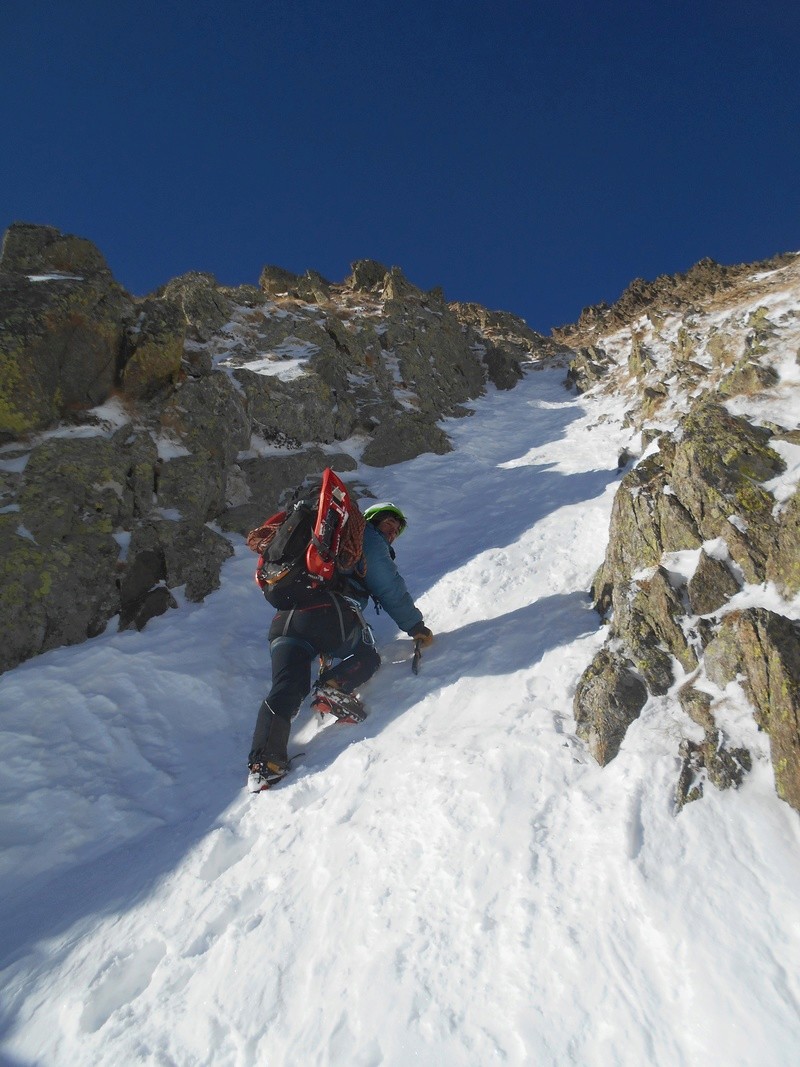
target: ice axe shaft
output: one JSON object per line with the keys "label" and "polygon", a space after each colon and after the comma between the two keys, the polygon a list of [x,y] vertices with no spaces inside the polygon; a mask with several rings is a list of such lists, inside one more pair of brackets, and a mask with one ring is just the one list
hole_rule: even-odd
{"label": "ice axe shaft", "polygon": [[419,665],[421,658],[421,643],[419,639],[414,641],[414,651],[412,659],[412,671],[415,675],[419,673]]}

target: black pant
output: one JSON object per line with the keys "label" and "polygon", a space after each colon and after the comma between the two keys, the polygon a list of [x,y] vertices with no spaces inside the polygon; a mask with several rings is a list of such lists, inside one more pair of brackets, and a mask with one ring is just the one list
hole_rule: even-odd
{"label": "black pant", "polygon": [[320,673],[319,680],[322,684],[334,681],[343,692],[351,692],[371,677],[380,665],[380,657],[373,645],[364,640],[364,627],[357,613],[343,600],[327,594],[319,603],[291,611],[279,611],[273,619],[269,633],[272,668],[272,686],[259,710],[250,757],[263,750],[266,743],[272,714],[289,722],[294,718],[311,687],[311,664],[317,656],[322,655],[341,661]]}

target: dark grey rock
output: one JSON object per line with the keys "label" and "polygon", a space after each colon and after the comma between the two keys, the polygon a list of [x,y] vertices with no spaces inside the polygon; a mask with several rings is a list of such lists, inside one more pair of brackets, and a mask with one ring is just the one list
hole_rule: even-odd
{"label": "dark grey rock", "polygon": [[766,580],[774,582],[784,596],[790,597],[800,592],[800,491],[796,491],[781,508],[776,518],[776,534],[769,547],[766,568]]}
{"label": "dark grey rock", "polygon": [[679,812],[686,804],[701,798],[704,791],[704,784],[707,780],[719,790],[739,787],[745,776],[752,768],[752,756],[746,748],[729,748],[718,732],[714,732],[701,743],[686,739],[680,745],[681,768],[676,788],[676,808]]}
{"label": "dark grey rock", "polygon": [[691,614],[706,615],[716,611],[739,591],[739,584],[725,563],[707,554],[705,550],[701,550],[698,565],[687,586],[687,592]]}
{"label": "dark grey rock", "polygon": [[[731,415],[718,404],[707,400],[698,404],[682,422],[671,475],[673,489],[696,524],[703,539],[724,538],[733,559],[742,569],[747,581],[758,583],[765,581],[766,558],[777,533],[773,514],[774,500],[761,483],[782,472],[785,464],[769,446],[770,432],[764,428],[751,425],[745,419]],[[743,533],[739,527],[746,524],[747,532]],[[740,524],[730,522],[732,515]]]}
{"label": "dark grey rock", "polygon": [[93,243],[84,238],[64,234],[53,227],[16,221],[9,227],[4,236],[0,258],[0,272],[23,274],[38,274],[57,273],[90,276],[103,275],[110,280],[111,274],[104,256]]}
{"label": "dark grey rock", "polygon": [[364,463],[376,467],[382,467],[412,459],[426,452],[442,455],[452,450],[452,446],[446,434],[431,419],[420,413],[402,413],[381,424],[375,431],[371,441],[364,450],[362,457]]}
{"label": "dark grey rock", "polygon": [[573,703],[578,736],[586,742],[593,757],[602,767],[611,761],[618,753],[628,727],[639,715],[648,697],[647,688],[629,664],[620,656],[608,648],[602,648],[579,680]]}
{"label": "dark grey rock", "polygon": [[382,264],[374,260],[366,259],[354,262],[351,266],[351,274],[346,283],[349,288],[357,291],[374,292],[383,290],[388,272],[387,268]]}
{"label": "dark grey rock", "polygon": [[740,677],[746,693],[754,705],[756,721],[770,736],[771,755],[778,794],[800,812],[800,628],[797,623],[766,609],[748,609],[725,616],[715,637],[705,650],[705,667],[708,677],[722,688]]}

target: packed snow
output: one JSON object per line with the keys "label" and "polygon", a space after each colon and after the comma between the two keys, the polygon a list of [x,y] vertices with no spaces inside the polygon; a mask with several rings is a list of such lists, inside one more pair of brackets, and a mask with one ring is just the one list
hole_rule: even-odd
{"label": "packed snow", "polygon": [[[328,1065],[358,1067],[525,1065],[786,1067],[800,1061],[800,816],[775,795],[768,749],[738,686],[728,687],[726,730],[751,748],[755,766],[739,790],[714,791],[675,813],[679,740],[698,733],[673,694],[649,700],[614,761],[601,770],[576,736],[571,704],[577,681],[606,636],[586,592],[604,553],[620,449],[632,443],[619,398],[580,398],[564,390],[562,370],[530,371],[516,389],[481,398],[470,417],[445,423],[456,450],[383,469],[365,467],[345,476],[406,509],[410,526],[396,545],[399,565],[437,640],[412,674],[410,640],[370,610],[384,666],[362,691],[371,715],[362,726],[321,725],[304,703],[291,736],[294,772],[267,794],[246,794],[246,760],[257,708],[270,682],[265,633],[271,614],[253,581],[254,557],[239,540],[217,593],[152,621],[142,633],[116,632],[33,659],[0,678],[2,843],[2,1057],[16,1067]],[[773,590],[748,590],[752,601],[779,603]]]}

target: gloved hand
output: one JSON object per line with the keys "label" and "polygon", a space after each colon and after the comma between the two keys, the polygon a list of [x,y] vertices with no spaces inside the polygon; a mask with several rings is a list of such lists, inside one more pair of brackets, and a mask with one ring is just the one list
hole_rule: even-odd
{"label": "gloved hand", "polygon": [[419,642],[420,647],[425,648],[432,644],[434,637],[432,631],[422,623],[420,623],[407,633],[416,641]]}

